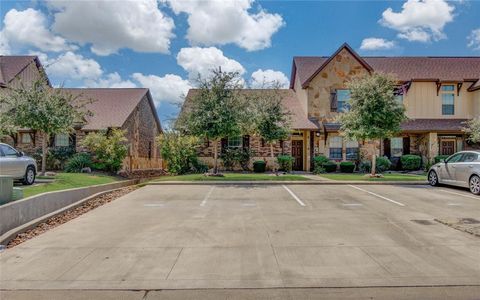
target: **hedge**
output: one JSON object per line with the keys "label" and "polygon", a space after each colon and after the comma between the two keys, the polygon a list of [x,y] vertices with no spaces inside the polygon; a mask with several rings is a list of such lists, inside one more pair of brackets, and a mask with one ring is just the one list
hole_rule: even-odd
{"label": "hedge", "polygon": [[293,157],[289,155],[279,155],[277,158],[277,159],[279,166],[279,170],[282,171],[287,172],[291,172],[293,167],[294,157]]}
{"label": "hedge", "polygon": [[450,156],[448,155],[439,155],[434,157],[434,162],[437,163],[441,162],[441,160],[445,160]]}
{"label": "hedge", "polygon": [[327,162],[322,165],[326,172],[329,173],[335,172],[337,169],[337,164],[333,162],[329,161],[330,162]]}
{"label": "hedge", "polygon": [[355,164],[352,162],[350,161],[340,162],[340,171],[343,173],[353,173],[355,169]]}
{"label": "hedge", "polygon": [[415,155],[404,155],[402,156],[401,157],[401,161],[402,169],[405,170],[419,170],[421,166],[421,160],[422,162],[421,156]]}

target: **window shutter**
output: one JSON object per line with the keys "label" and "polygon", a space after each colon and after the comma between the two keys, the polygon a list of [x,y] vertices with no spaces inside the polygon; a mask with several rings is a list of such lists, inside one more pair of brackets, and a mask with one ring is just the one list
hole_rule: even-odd
{"label": "window shutter", "polygon": [[410,154],[410,137],[404,137],[403,140],[403,155]]}
{"label": "window shutter", "polygon": [[243,149],[249,149],[250,147],[250,143],[249,145],[250,140],[250,136],[248,135],[244,135],[243,138]]}
{"label": "window shutter", "polygon": [[265,147],[265,141],[262,137],[261,140],[261,147]]}
{"label": "window shutter", "polygon": [[391,156],[391,146],[390,139],[384,139],[384,155],[388,157],[389,159]]}
{"label": "window shutter", "polygon": [[330,96],[331,112],[337,112],[338,110],[338,106],[337,95],[336,91],[332,91],[334,92],[331,92]]}
{"label": "window shutter", "polygon": [[222,153],[227,149],[228,145],[228,138],[222,138],[221,141],[221,153]]}
{"label": "window shutter", "polygon": [[77,147],[76,146],[76,135],[77,134],[73,133],[69,135],[69,146],[73,148]]}

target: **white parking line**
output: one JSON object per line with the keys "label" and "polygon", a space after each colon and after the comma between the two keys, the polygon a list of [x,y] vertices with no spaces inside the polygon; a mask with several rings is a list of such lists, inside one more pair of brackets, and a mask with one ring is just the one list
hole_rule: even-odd
{"label": "white parking line", "polygon": [[290,190],[287,186],[283,185],[282,185],[285,190],[287,190],[288,193],[302,206],[307,206]]}
{"label": "white parking line", "polygon": [[405,204],[401,203],[383,196],[377,194],[364,189],[358,187],[353,185],[348,185],[351,187],[364,192],[368,193],[377,197],[395,204],[401,206],[405,206]]}
{"label": "white parking line", "polygon": [[216,186],[212,186],[204,198],[200,205],[201,206],[203,207],[203,205],[204,207],[208,199],[213,191],[215,187]]}
{"label": "white parking line", "polygon": [[442,189],[441,191],[445,192],[450,194],[457,195],[469,198],[476,199],[476,200],[480,200],[480,197],[479,196],[467,195],[460,193],[453,192],[446,190]]}

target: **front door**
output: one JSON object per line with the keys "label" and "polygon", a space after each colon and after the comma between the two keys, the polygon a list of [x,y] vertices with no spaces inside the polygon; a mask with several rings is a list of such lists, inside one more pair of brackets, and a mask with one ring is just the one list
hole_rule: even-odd
{"label": "front door", "polygon": [[292,140],[292,156],[293,156],[295,160],[294,159],[293,169],[296,170],[303,170],[303,141],[301,140]]}
{"label": "front door", "polygon": [[455,153],[455,143],[456,143],[454,139],[450,139],[446,140],[441,140],[440,145],[440,154],[443,155],[451,155]]}

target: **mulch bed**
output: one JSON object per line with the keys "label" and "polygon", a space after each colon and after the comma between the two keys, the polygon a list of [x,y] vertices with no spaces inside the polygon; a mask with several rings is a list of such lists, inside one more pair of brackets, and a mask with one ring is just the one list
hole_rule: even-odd
{"label": "mulch bed", "polygon": [[12,240],[8,243],[7,248],[12,248],[49,230],[76,218],[96,208],[112,201],[133,191],[139,187],[137,186],[128,186],[96,197],[85,202],[79,206],[47,220],[37,225],[36,227],[19,234]]}

